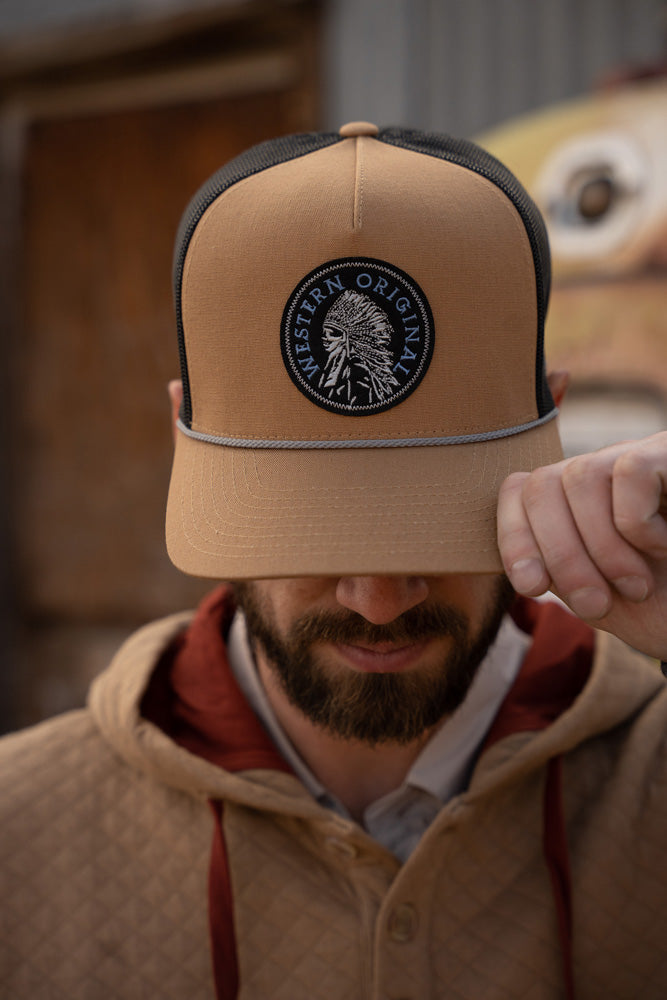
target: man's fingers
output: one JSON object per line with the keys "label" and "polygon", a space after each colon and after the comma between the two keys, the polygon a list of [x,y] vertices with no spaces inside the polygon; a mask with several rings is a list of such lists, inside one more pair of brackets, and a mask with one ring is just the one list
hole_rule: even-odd
{"label": "man's fingers", "polygon": [[560,595],[580,617],[596,620],[608,614],[615,594],[632,602],[643,602],[654,590],[653,562],[667,557],[667,432],[639,442],[625,442],[589,455],[578,456],[530,473],[518,473],[508,478],[500,493],[498,513],[498,541],[506,572],[518,592],[534,596],[550,588]]}
{"label": "man's fingers", "polygon": [[[605,616],[610,609],[612,600],[609,585],[592,558],[579,531],[564,487],[563,476],[566,462],[533,471],[521,484],[521,502],[527,523],[519,533],[516,528],[508,549],[506,536],[503,542],[508,573],[513,584],[524,559],[541,559],[545,572],[551,580],[552,589],[560,595],[578,616],[595,621]],[[515,525],[520,524],[520,517],[514,510]],[[528,540],[527,528],[532,533],[532,542]],[[519,550],[518,538],[524,550]]]}
{"label": "man's fingers", "polygon": [[586,551],[592,562],[605,580],[610,582],[619,594],[632,601],[642,601],[648,596],[652,585],[652,575],[645,561],[639,553],[620,533],[614,519],[612,505],[612,485],[614,470],[618,458],[615,448],[590,455],[577,456],[563,464],[561,479],[567,503]]}
{"label": "man's fingers", "polygon": [[498,509],[498,543],[507,575],[518,592],[533,597],[549,589],[563,599],[578,616],[613,633],[652,656],[667,657],[664,633],[667,602],[667,431],[638,442],[625,442],[585,456],[578,456],[532,472],[511,475],[500,490]]}
{"label": "man's fingers", "polygon": [[623,452],[614,463],[612,481],[612,504],[614,524],[621,535],[633,546],[653,558],[664,558],[667,554],[667,522],[664,517],[667,510],[667,432],[654,436]]}
{"label": "man's fingers", "polygon": [[523,487],[530,473],[515,473],[505,480],[500,490],[498,504],[498,543],[506,572],[514,588],[520,593],[530,596],[536,596],[548,590],[551,585],[551,580],[547,572],[523,504]]}

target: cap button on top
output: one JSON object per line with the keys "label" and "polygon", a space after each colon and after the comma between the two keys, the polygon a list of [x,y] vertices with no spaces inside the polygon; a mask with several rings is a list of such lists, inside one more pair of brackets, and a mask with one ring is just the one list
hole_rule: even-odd
{"label": "cap button on top", "polygon": [[368,136],[377,136],[379,132],[379,127],[372,123],[364,121],[357,121],[344,124],[339,131],[339,135],[345,138],[349,137]]}

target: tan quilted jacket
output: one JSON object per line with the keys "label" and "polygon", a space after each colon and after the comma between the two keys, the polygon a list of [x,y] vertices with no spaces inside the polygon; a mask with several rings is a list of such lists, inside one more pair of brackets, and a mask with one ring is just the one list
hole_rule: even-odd
{"label": "tan quilted jacket", "polygon": [[207,876],[213,821],[207,799],[222,799],[233,896],[242,1000],[464,1000],[555,1000],[564,996],[561,949],[556,936],[553,899],[541,847],[545,762],[563,753],[563,784],[574,903],[574,963],[577,1000],[663,1000],[667,995],[666,761],[667,694],[658,672],[606,635],[600,636],[593,672],[581,696],[553,725],[538,734],[516,733],[482,754],[468,791],[444,808],[404,866],[357,827],[318,806],[291,775],[265,769],[231,774],[182,749],[139,714],[138,705],[157,657],[186,619],[178,615],[136,633],[93,687],[89,706],[0,742],[2,813],[0,817],[0,997],[4,1000],[211,1000],[214,996],[207,923]]}

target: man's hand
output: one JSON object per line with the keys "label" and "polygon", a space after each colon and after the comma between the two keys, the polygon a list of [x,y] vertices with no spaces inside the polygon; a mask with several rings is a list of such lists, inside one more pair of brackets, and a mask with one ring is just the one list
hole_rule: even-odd
{"label": "man's hand", "polygon": [[512,474],[501,487],[498,510],[498,541],[505,569],[517,592],[534,597],[551,589],[574,613],[597,627],[612,632],[639,650],[667,661],[667,493],[667,431],[637,442],[627,442],[526,473]]}

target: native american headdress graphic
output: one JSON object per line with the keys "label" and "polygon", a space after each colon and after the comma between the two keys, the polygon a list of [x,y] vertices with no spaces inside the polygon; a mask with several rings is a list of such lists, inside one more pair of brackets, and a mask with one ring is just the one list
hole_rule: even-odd
{"label": "native american headdress graphic", "polygon": [[329,389],[328,397],[352,405],[361,393],[367,394],[367,404],[381,403],[389,398],[400,384],[392,372],[394,361],[391,349],[392,326],[386,313],[366,295],[349,289],[338,297],[327,313],[323,325],[323,344],[327,353],[326,364],[319,384],[321,389]]}

